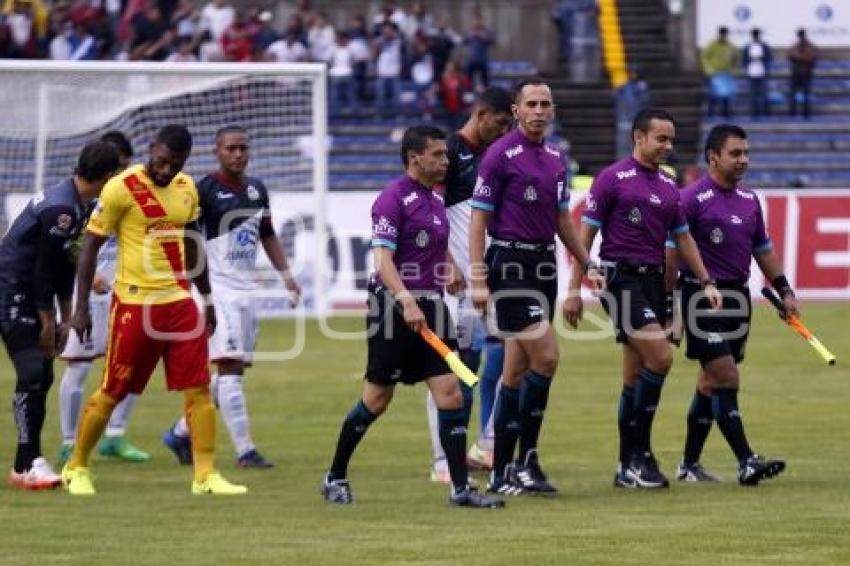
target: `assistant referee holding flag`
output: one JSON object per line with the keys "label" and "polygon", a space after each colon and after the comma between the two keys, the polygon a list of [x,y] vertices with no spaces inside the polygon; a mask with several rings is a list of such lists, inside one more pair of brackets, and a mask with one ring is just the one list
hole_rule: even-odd
{"label": "assistant referee holding flag", "polygon": [[[751,321],[752,308],[748,284],[752,257],[781,297],[787,314],[798,315],[797,301],[766,231],[762,210],[756,194],[741,183],[750,161],[746,132],[738,126],[724,124],[713,127],[707,138],[704,155],[709,167],[708,174],[684,189],[681,196],[685,217],[711,277],[715,279],[723,295],[723,310],[718,313],[707,312],[705,302],[700,296],[698,283],[692,271],[683,266],[679,280],[687,342],[687,357],[701,362],[697,386],[687,418],[687,434],[684,458],[677,471],[677,479],[691,481],[714,481],[718,479],[699,464],[699,457],[714,419],[738,460],[738,480],[743,485],[756,485],[761,479],[773,477],[785,469],[785,461],[765,459],[755,454],[747,441],[738,405],[739,372],[737,366],[743,359]],[[677,266],[677,251],[671,247],[667,252],[668,265]]]}

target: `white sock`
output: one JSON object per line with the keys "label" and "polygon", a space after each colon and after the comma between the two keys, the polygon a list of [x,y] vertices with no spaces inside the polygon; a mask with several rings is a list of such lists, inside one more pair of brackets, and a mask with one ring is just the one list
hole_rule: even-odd
{"label": "white sock", "polygon": [[118,403],[112,413],[105,432],[105,437],[119,437],[124,435],[126,431],[126,424],[133,407],[137,398],[136,394],[129,394],[119,403]]}
{"label": "white sock", "polygon": [[433,462],[445,461],[446,457],[440,440],[439,431],[438,410],[430,390],[428,390],[426,400],[426,410],[428,421],[429,431],[432,447]]}
{"label": "white sock", "polygon": [[172,428],[172,431],[175,436],[182,438],[189,438],[190,434],[187,422],[185,416],[181,416],[179,420],[176,422]]}
{"label": "white sock", "polygon": [[220,375],[217,380],[218,404],[219,411],[230,435],[236,454],[240,456],[255,449],[250,433],[250,427],[241,375]]}
{"label": "white sock", "polygon": [[59,403],[60,425],[63,444],[74,444],[80,412],[85,381],[93,363],[89,361],[71,361],[67,364],[61,380],[59,394]]}

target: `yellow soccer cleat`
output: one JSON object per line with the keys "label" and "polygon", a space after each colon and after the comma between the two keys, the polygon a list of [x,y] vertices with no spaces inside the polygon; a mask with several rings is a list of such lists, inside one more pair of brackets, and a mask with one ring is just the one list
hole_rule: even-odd
{"label": "yellow soccer cleat", "polygon": [[247,493],[247,487],[231,483],[220,475],[218,472],[210,472],[203,482],[192,481],[191,493],[194,495],[203,495],[207,494],[214,495],[238,495]]}
{"label": "yellow soccer cleat", "polygon": [[93,477],[90,471],[87,467],[78,467],[73,469],[69,469],[67,463],[63,468],[61,474],[62,481],[68,492],[72,495],[94,495],[96,492],[93,482]]}

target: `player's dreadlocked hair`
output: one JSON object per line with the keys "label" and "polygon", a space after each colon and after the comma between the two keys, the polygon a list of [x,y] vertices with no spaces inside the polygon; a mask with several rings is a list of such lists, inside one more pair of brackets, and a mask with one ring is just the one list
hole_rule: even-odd
{"label": "player's dreadlocked hair", "polygon": [[165,126],[159,130],[156,136],[155,141],[164,145],[170,150],[176,153],[187,154],[192,150],[192,137],[187,128],[183,125],[171,124]]}

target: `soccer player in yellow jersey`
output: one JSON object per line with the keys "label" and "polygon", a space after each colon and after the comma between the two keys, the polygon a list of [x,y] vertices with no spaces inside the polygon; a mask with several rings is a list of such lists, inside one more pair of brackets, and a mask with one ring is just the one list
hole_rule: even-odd
{"label": "soccer player in yellow jersey", "polygon": [[[95,271],[97,251],[111,234],[117,236],[118,258],[104,374],[101,386],[88,402],[78,432],[74,450],[62,473],[63,482],[72,495],[92,495],[95,491],[87,463],[91,451],[103,431],[115,406],[129,393],[141,394],[159,360],[163,359],[168,390],[182,390],[185,398],[184,409],[191,433],[194,467],[193,494],[241,494],[247,491],[245,487],[230,483],[214,470],[215,410],[210,400],[207,341],[216,324],[203,247],[197,229],[198,195],[192,178],[180,171],[191,151],[192,138],[185,126],[169,125],[160,130],[150,148],[149,162],[129,168],[109,181],[88,224],[87,233],[78,262],[77,301],[70,325],[83,337],[92,330],[87,300]],[[202,318],[189,292],[190,277],[204,298],[205,312]]]}

